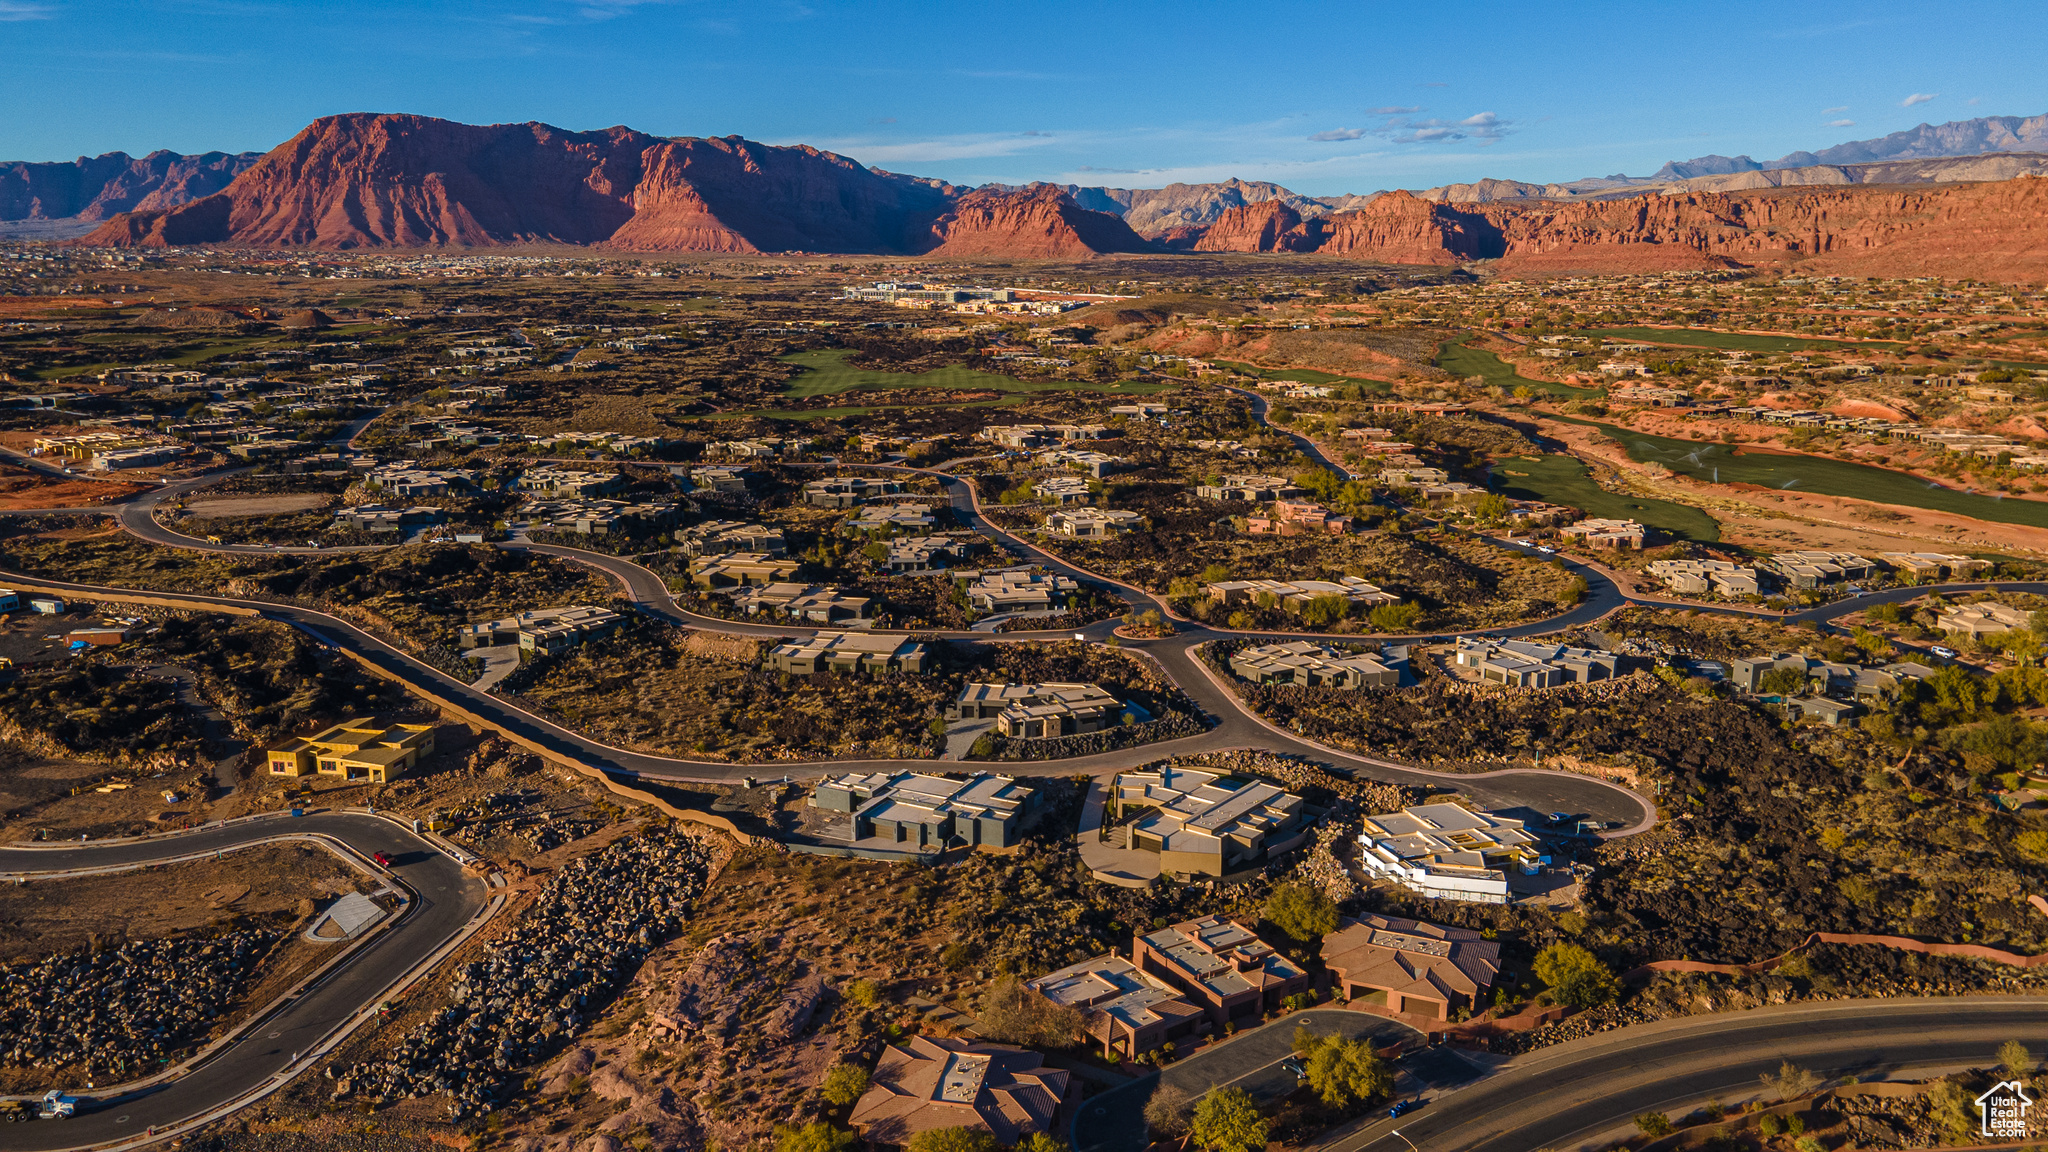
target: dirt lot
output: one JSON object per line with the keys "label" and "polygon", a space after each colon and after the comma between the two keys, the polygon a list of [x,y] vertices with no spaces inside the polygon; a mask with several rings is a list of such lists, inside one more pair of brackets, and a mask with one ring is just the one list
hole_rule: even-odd
{"label": "dirt lot", "polygon": [[219,924],[241,915],[298,914],[300,900],[324,898],[379,886],[329,852],[309,844],[279,844],[246,849],[219,858],[136,872],[0,886],[0,961],[12,961],[124,939],[149,939]]}
{"label": "dirt lot", "polygon": [[186,516],[198,518],[277,515],[323,508],[333,502],[333,497],[320,493],[306,493],[263,496],[243,496],[208,499],[186,504]]}
{"label": "dirt lot", "polygon": [[143,490],[145,486],[119,482],[78,479],[61,480],[29,469],[0,463],[0,511],[55,507],[80,507],[118,501]]}

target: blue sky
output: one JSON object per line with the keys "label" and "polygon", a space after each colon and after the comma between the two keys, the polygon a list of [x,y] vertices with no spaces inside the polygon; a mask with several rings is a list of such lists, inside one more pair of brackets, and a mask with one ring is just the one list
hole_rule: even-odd
{"label": "blue sky", "polygon": [[1643,176],[1668,159],[1746,152],[1762,160],[1947,119],[2048,113],[2048,7],[2033,2],[1500,4],[982,3],[802,0],[504,0],[302,3],[255,0],[0,0],[0,160],[52,160],[110,151],[267,150],[318,116],[349,111],[410,112],[472,122],[542,121],[577,130],[624,124],[658,135],[740,135],[773,143],[813,143],[877,166],[968,183],[1044,180],[1137,187],[1244,176],[1320,195],[1498,177],[1548,181],[1621,172]]}

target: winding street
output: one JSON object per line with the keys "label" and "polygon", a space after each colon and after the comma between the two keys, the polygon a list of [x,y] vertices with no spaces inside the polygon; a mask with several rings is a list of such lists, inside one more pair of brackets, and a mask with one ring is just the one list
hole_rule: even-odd
{"label": "winding street", "polygon": [[295,819],[285,812],[143,839],[0,847],[0,880],[114,868],[132,868],[257,845],[282,836],[320,836],[339,842],[367,860],[382,852],[393,862],[385,872],[412,897],[399,921],[354,949],[345,961],[245,1025],[238,1039],[199,1061],[180,1076],[122,1096],[100,1097],[71,1085],[62,1086],[80,1094],[78,1115],[67,1121],[0,1125],[0,1148],[12,1152],[42,1152],[141,1140],[150,1128],[162,1139],[188,1120],[249,1103],[286,1082],[319,1051],[342,1038],[336,1031],[349,1025],[476,919],[486,902],[486,885],[431,843],[392,819],[351,812],[314,812]]}

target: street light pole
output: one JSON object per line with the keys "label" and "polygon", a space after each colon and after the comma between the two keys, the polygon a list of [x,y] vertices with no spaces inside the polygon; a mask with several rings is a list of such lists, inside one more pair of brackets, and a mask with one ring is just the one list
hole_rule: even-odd
{"label": "street light pole", "polygon": [[1412,1152],[1419,1152],[1411,1139],[1407,1138],[1399,1129],[1393,1129],[1392,1134],[1401,1138],[1408,1145]]}

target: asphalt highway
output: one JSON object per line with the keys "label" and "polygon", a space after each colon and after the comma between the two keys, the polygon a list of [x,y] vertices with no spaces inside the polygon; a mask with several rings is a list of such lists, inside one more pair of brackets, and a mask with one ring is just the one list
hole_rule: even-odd
{"label": "asphalt highway", "polygon": [[337,1025],[380,996],[399,977],[463,928],[485,904],[485,885],[428,842],[390,820],[364,814],[329,812],[300,817],[276,816],[141,840],[0,848],[0,874],[139,866],[202,852],[233,850],[284,834],[321,834],[345,843],[366,857],[382,851],[393,861],[390,872],[414,897],[396,926],[359,948],[346,962],[296,998],[247,1029],[241,1039],[180,1077],[125,1096],[97,1100],[81,1085],[56,1085],[81,1096],[78,1114],[71,1120],[0,1125],[0,1151],[43,1152],[135,1138],[150,1128],[163,1129],[232,1101],[286,1069],[295,1054],[309,1051]]}

